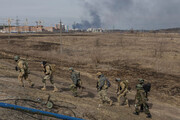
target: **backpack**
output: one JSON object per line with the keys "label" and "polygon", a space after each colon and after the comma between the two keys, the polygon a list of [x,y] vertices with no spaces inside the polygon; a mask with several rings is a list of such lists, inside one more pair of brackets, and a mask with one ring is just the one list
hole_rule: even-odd
{"label": "backpack", "polygon": [[129,84],[129,82],[130,81],[126,80],[122,82],[125,84],[126,88],[128,88]]}
{"label": "backpack", "polygon": [[28,64],[25,60],[23,63],[23,66],[26,71],[28,68]]}
{"label": "backpack", "polygon": [[151,83],[146,83],[148,84],[144,84],[143,87],[143,88],[146,93],[150,92],[151,88]]}
{"label": "backpack", "polygon": [[107,78],[105,81],[105,87],[108,88],[112,85],[111,84],[109,80]]}
{"label": "backpack", "polygon": [[131,90],[131,87],[129,87],[129,82],[130,81],[126,80],[122,82],[124,83],[126,88],[128,89],[126,90]]}
{"label": "backpack", "polygon": [[30,74],[30,72],[28,68],[28,64],[27,61],[23,60],[22,59],[23,63],[23,67],[25,71],[29,74]]}
{"label": "backpack", "polygon": [[75,72],[76,77],[79,81],[80,79],[80,72]]}
{"label": "backpack", "polygon": [[50,68],[53,74],[56,70],[56,65],[54,64],[49,64]]}

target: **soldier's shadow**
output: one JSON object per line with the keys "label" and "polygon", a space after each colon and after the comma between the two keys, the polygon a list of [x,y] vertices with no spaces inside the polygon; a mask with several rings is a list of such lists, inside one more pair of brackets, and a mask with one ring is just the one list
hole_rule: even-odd
{"label": "soldier's shadow", "polygon": [[149,109],[152,109],[153,105],[152,103],[148,103]]}
{"label": "soldier's shadow", "polygon": [[[48,91],[49,90],[53,90],[55,88],[52,86],[46,86],[46,90]],[[40,90],[44,87],[42,86],[36,86],[38,87],[34,87]]]}
{"label": "soldier's shadow", "polygon": [[61,88],[62,91],[70,91],[70,88]]}
{"label": "soldier's shadow", "polygon": [[[81,98],[85,97],[84,98],[88,97],[93,98],[95,97],[95,94],[89,91],[85,91],[81,92],[82,91],[78,89],[78,93],[80,98]],[[61,88],[62,91],[71,91],[70,88]]]}
{"label": "soldier's shadow", "polygon": [[[129,99],[128,102],[129,100],[129,105],[132,106],[136,105],[135,104],[135,100],[133,99]],[[149,107],[149,109],[152,109],[153,105],[152,103],[147,103]]]}
{"label": "soldier's shadow", "polygon": [[135,103],[135,101],[136,100],[132,99],[127,100],[129,101],[129,105],[133,105],[134,107]]}
{"label": "soldier's shadow", "polygon": [[94,98],[95,96],[95,94],[91,92],[87,91],[83,91],[81,95],[80,93],[80,97],[82,98],[84,97],[87,98],[85,97]]}
{"label": "soldier's shadow", "polygon": [[113,102],[117,102],[117,98],[115,97],[110,97],[110,98]]}

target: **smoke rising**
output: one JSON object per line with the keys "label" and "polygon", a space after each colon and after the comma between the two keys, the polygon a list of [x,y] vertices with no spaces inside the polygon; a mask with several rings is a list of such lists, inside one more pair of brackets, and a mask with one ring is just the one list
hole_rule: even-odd
{"label": "smoke rising", "polygon": [[101,24],[101,19],[100,17],[97,9],[96,6],[95,6],[92,4],[88,2],[84,1],[83,0],[84,4],[84,8],[88,11],[89,16],[90,14],[91,21],[89,20],[82,20],[81,23],[77,23],[73,24],[73,29],[77,29],[75,28],[81,29],[96,28],[100,28],[102,23]]}
{"label": "smoke rising", "polygon": [[91,19],[85,19],[80,22],[82,23],[77,23],[76,25],[81,27],[82,28],[86,28],[93,27],[97,28],[99,27],[108,28],[112,28],[112,26],[115,26],[115,28],[126,29],[157,29],[175,27],[180,27],[180,20],[179,22],[180,16],[180,1],[178,0],[170,0],[172,1],[166,0],[80,0],[83,2],[84,6],[84,10],[87,11]]}

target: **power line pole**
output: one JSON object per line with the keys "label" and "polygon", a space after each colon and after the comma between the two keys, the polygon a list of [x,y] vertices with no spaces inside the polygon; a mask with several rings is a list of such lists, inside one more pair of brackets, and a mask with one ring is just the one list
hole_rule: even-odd
{"label": "power line pole", "polygon": [[11,28],[11,23],[13,19],[9,18],[8,19],[8,23],[9,33],[8,37],[10,40]]}
{"label": "power line pole", "polygon": [[19,29],[19,21],[21,20],[18,19],[18,15],[16,18],[16,28],[17,26],[16,30],[18,34],[20,32]]}
{"label": "power line pole", "polygon": [[63,51],[63,49],[62,46],[63,48],[62,43],[62,23],[60,19],[60,52],[62,55]]}
{"label": "power line pole", "polygon": [[38,21],[34,21],[36,22],[36,34],[38,31],[38,29],[37,31],[39,23]]}
{"label": "power line pole", "polygon": [[38,23],[40,22],[36,21],[35,20],[36,24],[37,28],[38,27]]}
{"label": "power line pole", "polygon": [[[24,31],[25,33],[29,32],[28,21],[27,17],[24,23],[23,29],[23,33]],[[28,28],[27,29],[27,27],[28,27]]]}
{"label": "power line pole", "polygon": [[25,22],[25,26],[28,26],[28,19],[26,18]]}

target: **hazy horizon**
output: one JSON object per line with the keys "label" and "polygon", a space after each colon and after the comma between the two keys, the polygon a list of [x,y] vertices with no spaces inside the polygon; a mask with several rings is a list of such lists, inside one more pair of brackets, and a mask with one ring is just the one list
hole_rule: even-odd
{"label": "hazy horizon", "polygon": [[[76,22],[77,27],[81,28],[94,27],[99,27],[111,29],[113,28],[118,29],[137,29],[141,30],[142,29],[147,30],[156,29],[175,28],[180,27],[180,1],[178,0],[145,0],[97,0],[99,1],[93,0],[60,0],[62,1],[56,0],[51,1],[47,0],[33,0],[29,1],[19,0],[0,0],[1,4],[0,13],[0,24],[7,24],[7,18],[11,18],[16,19],[16,16],[18,16],[20,25],[24,25],[26,19],[27,17],[29,25],[36,25],[35,21],[41,20],[43,21],[43,25],[48,26],[53,26],[58,23],[61,19],[64,24],[71,26]],[[15,25],[16,21],[15,20],[11,23]]]}

